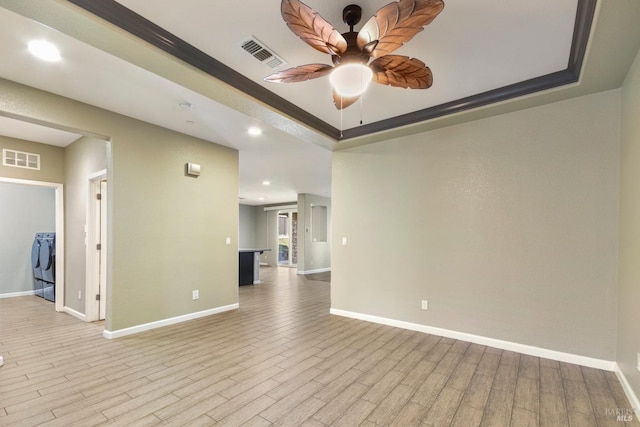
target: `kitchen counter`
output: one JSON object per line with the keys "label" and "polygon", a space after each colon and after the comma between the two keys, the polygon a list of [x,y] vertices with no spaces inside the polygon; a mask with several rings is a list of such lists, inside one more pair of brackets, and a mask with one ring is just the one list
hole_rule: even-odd
{"label": "kitchen counter", "polygon": [[239,251],[239,286],[260,284],[260,255],[266,251],[270,251],[272,249],[264,248],[241,248]]}

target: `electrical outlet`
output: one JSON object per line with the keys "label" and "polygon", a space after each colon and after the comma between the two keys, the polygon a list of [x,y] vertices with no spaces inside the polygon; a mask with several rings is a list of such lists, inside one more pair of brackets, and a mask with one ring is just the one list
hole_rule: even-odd
{"label": "electrical outlet", "polygon": [[342,245],[345,246],[347,245],[347,237],[342,237]]}
{"label": "electrical outlet", "polygon": [[229,246],[231,245],[231,239],[230,237],[226,237],[225,242],[226,245]]}
{"label": "electrical outlet", "polygon": [[192,299],[194,300],[198,300],[199,298],[199,290],[193,290],[192,293]]}
{"label": "electrical outlet", "polygon": [[421,303],[421,309],[424,310],[428,310],[428,300],[422,300]]}
{"label": "electrical outlet", "polygon": [[640,352],[638,352],[637,355],[637,370],[640,371]]}
{"label": "electrical outlet", "polygon": [[78,292],[78,299],[81,300],[82,298],[82,292],[80,289]]}

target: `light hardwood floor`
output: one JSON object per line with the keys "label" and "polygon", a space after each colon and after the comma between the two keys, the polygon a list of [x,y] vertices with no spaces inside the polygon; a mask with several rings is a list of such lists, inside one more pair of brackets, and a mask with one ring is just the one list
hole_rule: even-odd
{"label": "light hardwood floor", "polygon": [[139,426],[147,425],[240,426],[415,426],[607,426],[640,425],[616,421],[616,411],[631,408],[614,373],[547,360],[460,341],[329,315],[329,283],[297,276],[292,268],[263,268],[263,285],[240,287],[240,309],[115,340],[103,339],[101,323],[87,324],[63,313],[55,313],[52,304],[36,297],[0,299],[0,343],[6,365],[0,368],[0,426],[87,426],[105,424]]}

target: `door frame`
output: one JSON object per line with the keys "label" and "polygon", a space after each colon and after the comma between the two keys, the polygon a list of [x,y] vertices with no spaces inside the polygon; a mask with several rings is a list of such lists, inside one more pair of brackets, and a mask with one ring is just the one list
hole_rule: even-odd
{"label": "door frame", "polygon": [[[287,214],[287,223],[289,243],[288,259],[286,264],[282,263],[282,265],[279,260],[279,254],[277,257],[277,265],[282,267],[297,268],[297,263],[292,263],[292,236],[293,226],[292,227],[293,218],[292,217],[293,213],[298,213],[297,207],[295,208],[283,209],[279,209],[276,216],[277,220],[276,226],[277,232],[278,237],[279,235],[279,214]],[[278,251],[279,249],[279,243],[278,245]]]}
{"label": "door frame", "polygon": [[57,183],[31,180],[0,177],[0,182],[35,186],[51,188],[55,189],[55,221],[56,243],[56,280],[55,291],[56,295],[55,302],[55,311],[59,312],[66,311],[65,301],[65,276],[64,263],[65,255],[64,250],[65,246],[64,217],[64,185],[61,183]]}
{"label": "door frame", "polygon": [[[85,320],[90,322],[99,320],[100,314],[100,301],[95,300],[95,295],[100,294],[100,274],[101,253],[106,252],[106,244],[103,251],[99,251],[95,249],[101,229],[100,218],[100,203],[98,203],[97,196],[100,192],[100,182],[107,179],[107,170],[102,170],[88,176],[88,197],[85,236],[86,234],[86,264],[85,307]],[[101,299],[106,298],[106,292],[101,295]]]}

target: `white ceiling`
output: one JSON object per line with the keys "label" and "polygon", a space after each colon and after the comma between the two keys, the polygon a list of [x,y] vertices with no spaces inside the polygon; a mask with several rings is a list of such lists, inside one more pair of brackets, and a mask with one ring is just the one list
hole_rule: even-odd
{"label": "white ceiling", "polygon": [[[0,62],[0,77],[61,95],[239,150],[240,163],[239,194],[242,203],[256,205],[297,201],[297,194],[306,193],[329,196],[331,180],[331,151],[313,144],[306,142],[223,105],[195,92],[79,41],[60,32],[0,7],[0,50],[4,59]],[[0,124],[0,133],[12,137],[54,145],[66,146],[78,138],[60,139],[64,132],[53,128],[48,128],[4,117]],[[35,38],[44,38],[57,45],[63,58],[62,62],[48,63],[38,60],[27,51],[27,42]],[[258,137],[249,136],[248,130],[252,125],[262,128],[263,134]],[[180,104],[186,102],[192,104],[193,110],[183,109]],[[269,187],[262,184],[265,180],[270,182]]]}
{"label": "white ceiling", "polygon": [[[294,201],[298,193],[330,195],[331,150],[350,145],[350,141],[338,143],[234,89],[190,67],[171,69],[165,54],[63,0],[0,0],[0,77],[28,85],[239,150],[240,156],[240,195],[244,203],[255,205]],[[565,69],[568,61],[578,0],[483,0],[445,0],[445,10],[415,38],[394,53],[420,58],[434,73],[434,86],[427,90],[407,90],[372,84],[361,105],[357,104],[340,114],[332,104],[328,78],[288,85],[265,83],[262,79],[273,71],[239,48],[239,44],[252,34],[286,60],[286,68],[314,62],[330,63],[330,58],[310,48],[289,30],[280,16],[280,0],[267,0],[252,2],[217,2],[209,0],[117,0],[121,4],[161,26],[241,74],[334,127],[345,129],[389,118]],[[594,91],[618,87],[640,43],[636,24],[639,11],[637,0],[599,0],[599,25],[606,41],[593,43],[588,59],[592,70],[580,85]],[[26,43],[33,38],[45,38],[59,46],[64,60],[57,63],[42,63],[27,53]],[[348,30],[341,20],[342,9],[353,0],[305,1],[342,32]],[[363,4],[363,22],[391,0],[370,0]],[[423,124],[384,134],[386,138],[422,130]],[[0,121],[0,133],[8,134],[17,122]],[[263,129],[261,137],[250,137],[246,130],[255,124]],[[53,144],[36,136],[13,136]],[[193,105],[192,111],[179,107],[184,101]],[[568,88],[566,97],[583,94]],[[201,89],[201,79],[210,83],[210,89]],[[608,78],[607,85],[592,84]],[[504,111],[504,106],[498,104],[496,111]],[[261,184],[265,180],[272,182],[268,187]],[[606,64],[604,74],[598,64]]]}
{"label": "white ceiling", "polygon": [[80,134],[37,124],[2,116],[0,114],[0,132],[2,135],[17,139],[37,142],[60,147],[66,147],[81,137]]}
{"label": "white ceiling", "polygon": [[[372,84],[363,99],[362,114],[358,104],[346,109],[342,118],[344,129],[358,126],[361,115],[366,123],[374,122],[469,96],[561,70],[567,69],[578,0],[516,0],[445,0],[445,7],[441,14],[419,34],[393,54],[419,58],[430,67],[434,75],[434,84],[429,90],[407,90]],[[289,30],[280,14],[280,0],[253,1],[248,8],[246,2],[213,2],[209,0],[192,0],[177,2],[173,0],[117,0],[123,5],[167,30],[230,67],[337,128],[341,128],[341,116],[333,104],[328,77],[295,84],[276,84],[261,81],[264,77],[276,71],[309,63],[331,64],[330,56],[312,49]],[[271,70],[240,49],[240,44],[252,34],[282,57],[288,64],[276,70]],[[349,29],[342,21],[342,9],[354,0],[304,0],[307,4],[341,32]],[[361,3],[363,17],[355,32],[381,7],[392,0],[369,0]]]}

